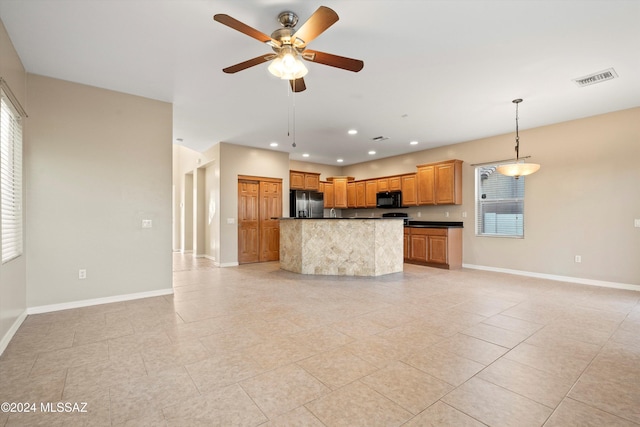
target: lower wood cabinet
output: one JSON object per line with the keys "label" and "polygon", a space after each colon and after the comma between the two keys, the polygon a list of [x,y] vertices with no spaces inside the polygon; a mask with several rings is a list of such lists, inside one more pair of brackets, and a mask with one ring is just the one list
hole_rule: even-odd
{"label": "lower wood cabinet", "polygon": [[405,227],[404,232],[404,254],[405,262],[449,269],[462,267],[462,228],[425,228]]}

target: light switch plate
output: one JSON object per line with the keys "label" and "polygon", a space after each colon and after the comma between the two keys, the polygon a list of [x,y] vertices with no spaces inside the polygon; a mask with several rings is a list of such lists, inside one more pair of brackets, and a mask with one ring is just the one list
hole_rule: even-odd
{"label": "light switch plate", "polygon": [[148,219],[143,219],[142,222],[142,228],[152,228],[152,220]]}
{"label": "light switch plate", "polygon": [[640,228],[640,219],[635,219],[634,222],[634,227],[639,228]]}

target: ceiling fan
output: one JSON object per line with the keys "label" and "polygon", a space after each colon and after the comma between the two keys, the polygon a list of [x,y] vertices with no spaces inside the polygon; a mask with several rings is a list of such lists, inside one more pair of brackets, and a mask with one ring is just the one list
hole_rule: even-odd
{"label": "ceiling fan", "polygon": [[275,53],[266,54],[231,66],[223,69],[224,73],[235,73],[260,64],[270,61],[269,71],[282,79],[290,80],[291,89],[295,92],[305,91],[306,87],[303,77],[307,74],[307,70],[300,58],[312,62],[330,66],[354,72],[360,71],[364,65],[363,61],[308,49],[307,45],[332,25],[339,20],[337,13],[328,7],[321,6],[313,13],[303,25],[296,30],[295,27],[298,22],[298,17],[295,13],[288,11],[280,13],[277,20],[284,28],[277,29],[269,36],[225,14],[214,14],[214,20],[271,46]]}

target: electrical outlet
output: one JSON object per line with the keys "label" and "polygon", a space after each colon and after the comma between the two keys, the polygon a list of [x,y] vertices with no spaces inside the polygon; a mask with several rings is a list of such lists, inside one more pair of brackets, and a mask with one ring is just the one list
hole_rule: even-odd
{"label": "electrical outlet", "polygon": [[86,269],[80,269],[78,272],[78,279],[82,280],[87,278],[87,273]]}
{"label": "electrical outlet", "polygon": [[640,219],[635,219],[634,222],[634,227],[639,228],[640,228]]}
{"label": "electrical outlet", "polygon": [[152,220],[148,219],[143,219],[142,222],[142,228],[152,228]]}
{"label": "electrical outlet", "polygon": [[445,211],[445,217],[449,217],[450,215],[451,214],[447,211],[446,213]]}
{"label": "electrical outlet", "polygon": [[467,216],[467,212],[465,211],[463,212],[462,213],[462,218],[466,218]]}
{"label": "electrical outlet", "polygon": [[419,210],[417,213],[417,217],[421,217],[421,213]]}
{"label": "electrical outlet", "polygon": [[575,261],[575,263],[581,263],[581,257],[580,255],[576,255],[574,259]]}

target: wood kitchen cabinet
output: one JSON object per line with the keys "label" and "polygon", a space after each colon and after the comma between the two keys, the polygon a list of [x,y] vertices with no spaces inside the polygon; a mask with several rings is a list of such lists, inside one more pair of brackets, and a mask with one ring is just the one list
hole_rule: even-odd
{"label": "wood kitchen cabinet", "polygon": [[324,181],[320,184],[323,190],[324,209],[330,209],[335,207],[335,200],[334,183],[332,182]]}
{"label": "wood kitchen cabinet", "polygon": [[347,183],[347,208],[356,208],[357,206],[356,185],[356,183],[352,181]]}
{"label": "wood kitchen cabinet", "polygon": [[359,208],[364,208],[367,206],[366,203],[366,181],[357,181],[356,183],[355,181],[356,193],[356,207]]}
{"label": "wood kitchen cabinet", "polygon": [[405,227],[405,250],[404,254],[405,262],[449,269],[462,267],[462,228],[423,228]]}
{"label": "wood kitchen cabinet", "polygon": [[402,176],[396,176],[392,177],[388,177],[388,191],[401,191],[402,189],[402,183],[401,185],[402,180]]}
{"label": "wood kitchen cabinet", "polygon": [[401,184],[402,198],[403,206],[418,206],[417,195],[417,178],[415,173],[413,174],[403,175],[401,178]]}
{"label": "wood kitchen cabinet", "polygon": [[306,172],[290,170],[290,189],[299,190],[310,190],[319,191],[320,173]]}
{"label": "wood kitchen cabinet", "polygon": [[[333,184],[333,195],[334,199],[332,207],[337,208],[348,208],[347,191],[347,184],[355,179],[352,177],[345,176],[343,177],[330,177],[326,179]],[[325,207],[327,206],[326,203],[326,194],[325,197]]]}
{"label": "wood kitchen cabinet", "polygon": [[462,204],[462,160],[451,160],[436,163],[420,165],[417,166],[417,201],[418,205]]}
{"label": "wood kitchen cabinet", "polygon": [[389,179],[387,178],[380,178],[378,179],[377,180],[377,192],[384,192],[389,191]]}
{"label": "wood kitchen cabinet", "polygon": [[365,181],[365,207],[370,208],[375,208],[377,203],[377,194],[378,190],[377,183],[377,179],[373,179]]}

